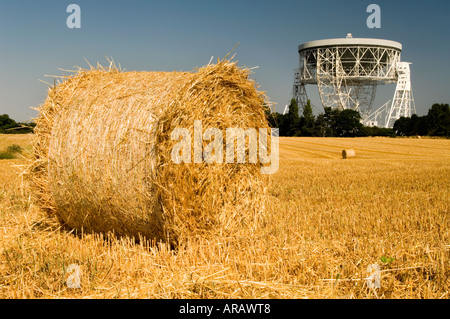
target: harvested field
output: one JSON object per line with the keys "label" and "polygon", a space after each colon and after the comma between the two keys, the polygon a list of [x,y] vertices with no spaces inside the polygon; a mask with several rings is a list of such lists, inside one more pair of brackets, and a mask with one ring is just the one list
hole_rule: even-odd
{"label": "harvested field", "polygon": [[[450,272],[450,140],[437,139],[375,138],[280,138],[280,170],[270,178],[270,199],[263,227],[256,229],[243,229],[238,235],[205,239],[198,236],[180,244],[176,250],[171,250],[169,244],[149,245],[144,242],[137,244],[125,238],[120,239],[94,234],[72,234],[31,204],[29,191],[21,187],[22,179],[14,166],[24,164],[24,159],[0,160],[0,298],[330,298],[449,298]],[[68,267],[74,263],[81,269],[80,288],[67,287]],[[380,267],[380,288],[369,288],[367,268],[374,263]],[[29,135],[10,140],[11,136],[0,135],[0,145],[17,144],[29,149]],[[342,160],[342,149],[353,148],[358,156]]]}

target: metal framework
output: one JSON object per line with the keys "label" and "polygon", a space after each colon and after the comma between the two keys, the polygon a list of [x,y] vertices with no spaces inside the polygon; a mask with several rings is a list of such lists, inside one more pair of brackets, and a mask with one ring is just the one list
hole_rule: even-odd
{"label": "metal framework", "polygon": [[[298,104],[299,108],[299,110],[305,106],[308,100],[305,85],[305,83],[301,82],[300,77],[300,70],[298,67],[294,72],[294,83],[292,93],[290,100],[293,98],[295,98]],[[283,114],[287,114],[289,110],[289,104],[286,104]]]}
{"label": "metal framework", "polygon": [[[386,116],[385,126],[391,125],[392,120],[411,113],[411,106],[412,96],[409,76],[409,64],[405,62],[400,62],[400,58],[402,47],[400,43],[388,40],[374,39],[354,38],[349,33],[346,38],[321,40],[308,42],[299,46],[300,67],[295,72],[292,96],[298,101],[299,109],[303,108],[307,100],[305,85],[310,84],[318,85],[322,106],[342,109],[351,109],[359,111],[364,121],[374,116],[371,112],[377,85],[398,82],[396,91],[391,108]],[[288,106],[283,112],[287,112]]]}
{"label": "metal framework", "polygon": [[415,113],[415,108],[414,101],[411,88],[410,73],[410,63],[406,62],[398,62],[397,67],[398,79],[393,101],[385,122],[385,127],[392,127],[396,119],[402,117],[411,117],[411,113],[413,108]]}

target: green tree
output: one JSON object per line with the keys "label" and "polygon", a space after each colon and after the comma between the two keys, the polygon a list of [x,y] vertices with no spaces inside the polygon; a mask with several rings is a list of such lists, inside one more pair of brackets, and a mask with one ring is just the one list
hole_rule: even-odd
{"label": "green tree", "polygon": [[308,101],[304,107],[302,116],[300,120],[300,132],[302,136],[314,136],[315,131],[314,130],[315,122],[315,118],[313,114],[311,105],[310,100],[306,100]]}
{"label": "green tree", "polygon": [[450,109],[449,104],[433,104],[429,110],[427,116],[428,128],[429,126],[428,134],[434,136],[450,136]]}
{"label": "green tree", "polygon": [[409,128],[409,136],[416,135],[427,135],[429,130],[427,116],[424,116],[420,117],[416,114],[413,114],[410,119]]}
{"label": "green tree", "polygon": [[337,119],[340,113],[340,110],[336,108],[326,107],[324,109],[324,118],[323,116],[324,124],[325,136],[330,137],[332,137],[337,136],[336,127],[336,125]]}
{"label": "green tree", "polygon": [[276,113],[276,122],[278,123],[276,127],[280,128],[279,129],[279,135],[282,136],[288,136],[289,131],[288,114],[284,114]]}
{"label": "green tree", "polygon": [[321,113],[316,117],[314,125],[314,136],[323,137],[327,136],[327,127],[324,114],[322,113]]}
{"label": "green tree", "polygon": [[410,136],[411,128],[410,130],[411,124],[411,118],[402,116],[394,122],[393,129],[398,136]]}
{"label": "green tree", "polygon": [[287,135],[290,136],[296,136],[299,129],[300,123],[299,110],[297,102],[295,99],[291,99],[291,101],[289,107],[289,111],[287,115],[287,124],[289,128],[288,131]]}
{"label": "green tree", "polygon": [[360,136],[363,128],[361,121],[361,117],[358,111],[347,109],[340,111],[340,112],[336,119],[335,125],[335,129],[338,136],[347,137],[351,137]]}
{"label": "green tree", "polygon": [[17,126],[17,123],[6,114],[2,114],[4,115],[0,115],[0,132],[4,133],[6,130]]}
{"label": "green tree", "polygon": [[364,127],[365,130],[369,129],[368,132],[369,133],[365,136],[378,136],[395,137],[396,135],[393,129],[389,128],[382,128],[378,127],[374,126],[376,127]]}

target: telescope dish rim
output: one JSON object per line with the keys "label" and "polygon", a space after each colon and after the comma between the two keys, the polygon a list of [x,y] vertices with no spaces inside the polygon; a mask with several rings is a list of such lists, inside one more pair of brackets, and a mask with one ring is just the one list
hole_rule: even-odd
{"label": "telescope dish rim", "polygon": [[323,47],[335,47],[358,46],[375,46],[393,48],[402,51],[402,44],[398,42],[390,40],[369,38],[334,38],[332,39],[327,39],[317,40],[306,42],[298,46],[298,52],[311,49]]}

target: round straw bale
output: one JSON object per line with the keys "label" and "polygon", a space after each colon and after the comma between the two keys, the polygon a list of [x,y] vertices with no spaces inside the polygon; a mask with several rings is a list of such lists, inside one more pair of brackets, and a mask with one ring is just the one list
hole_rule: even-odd
{"label": "round straw bale", "polygon": [[345,149],[342,151],[342,155],[343,159],[350,158],[354,158],[356,155],[354,150],[352,149]]}
{"label": "round straw bale", "polygon": [[29,167],[29,177],[37,206],[57,217],[66,226],[86,232],[114,233],[119,236],[141,237],[159,240],[176,240],[180,236],[211,233],[226,235],[245,226],[253,227],[264,210],[267,178],[260,174],[261,163],[174,163],[171,159],[171,150],[177,141],[171,139],[171,133],[176,127],[187,128],[193,137],[194,120],[201,120],[203,132],[212,126],[224,132],[228,127],[251,128],[269,128],[263,109],[264,97],[249,77],[249,71],[225,59],[199,69],[195,72],[123,72],[115,68],[80,70],[55,87],[49,89],[48,97],[40,108],[36,123],[32,162]]}

